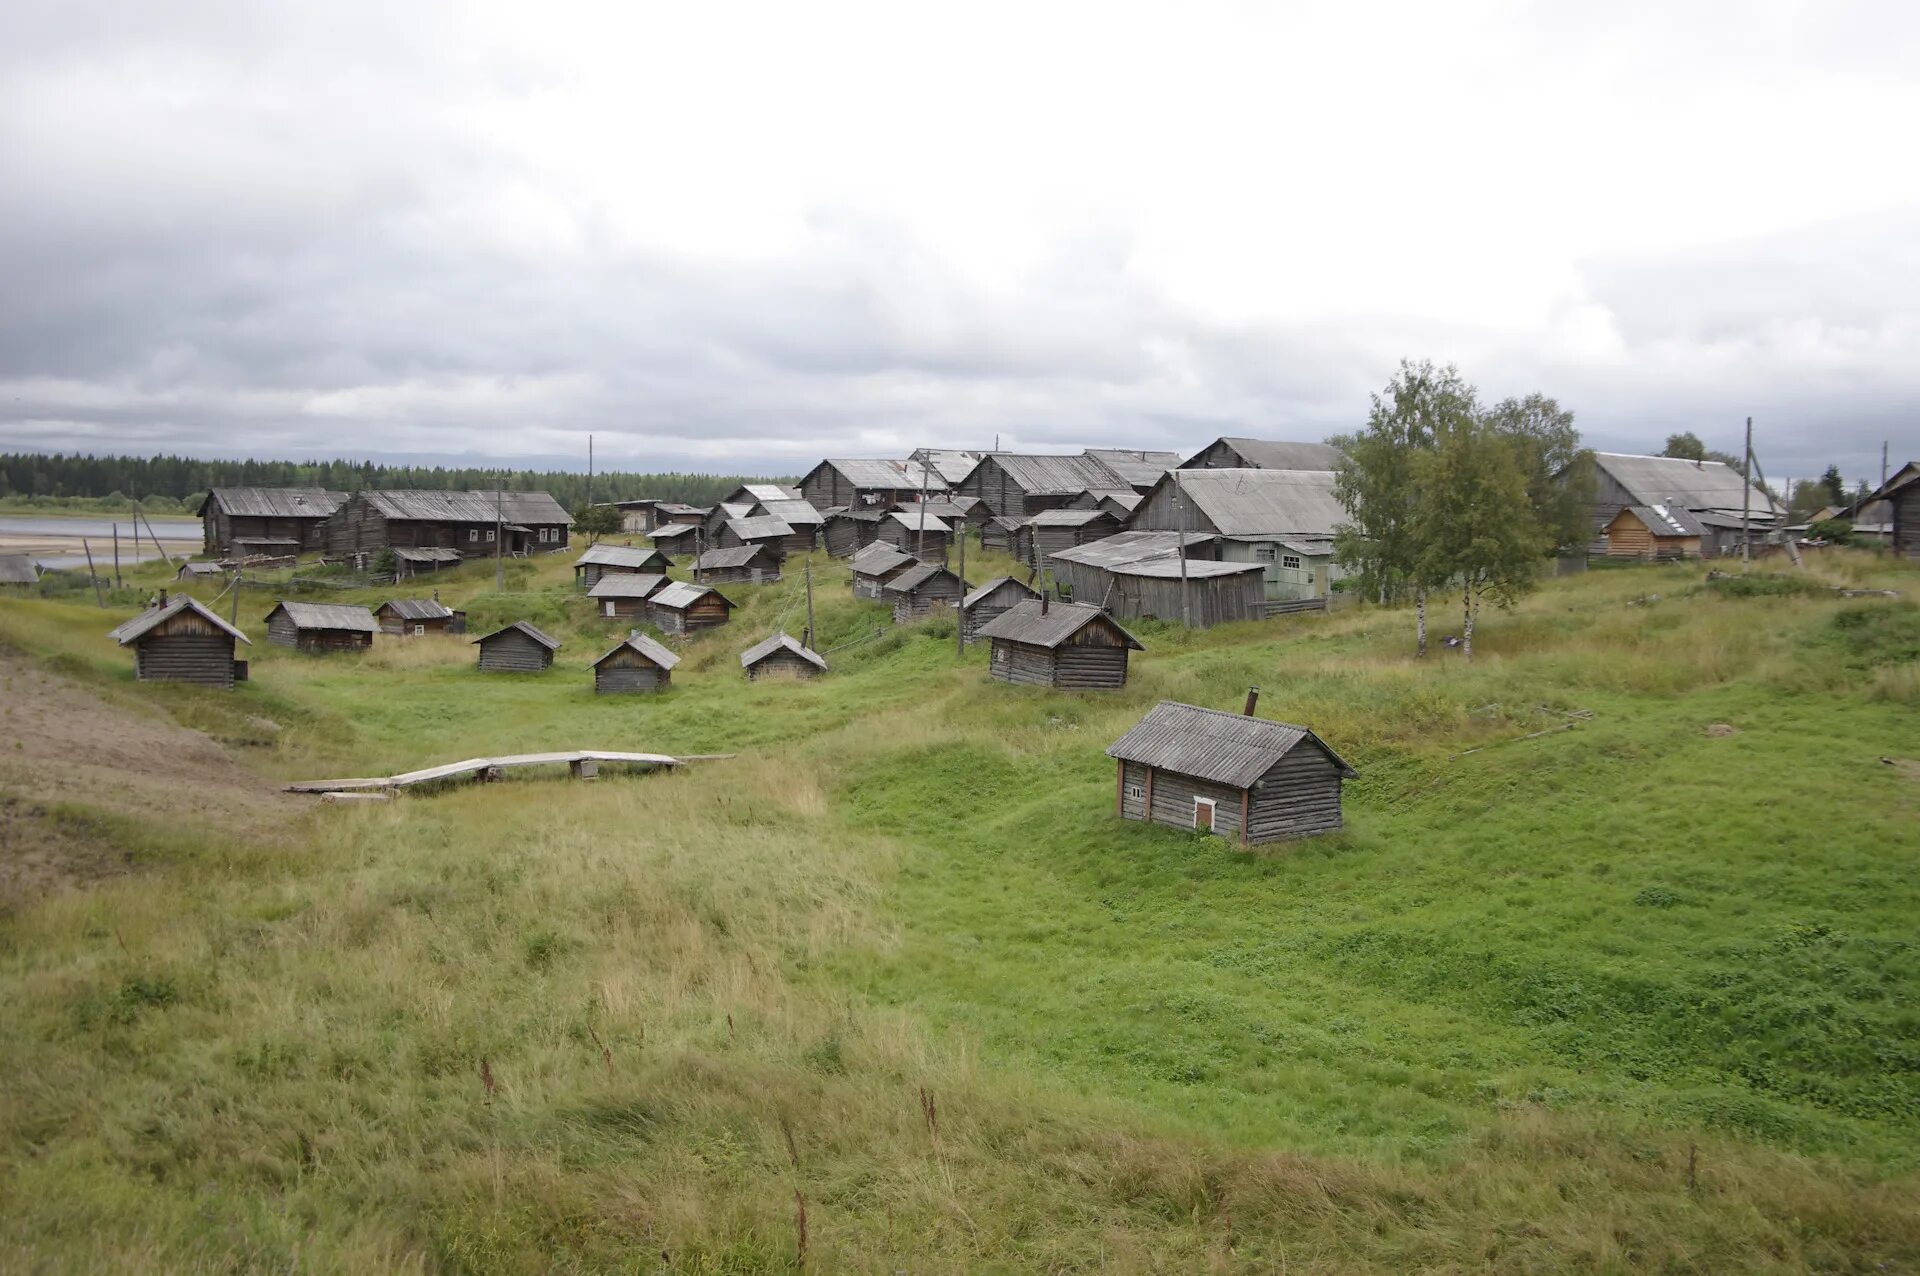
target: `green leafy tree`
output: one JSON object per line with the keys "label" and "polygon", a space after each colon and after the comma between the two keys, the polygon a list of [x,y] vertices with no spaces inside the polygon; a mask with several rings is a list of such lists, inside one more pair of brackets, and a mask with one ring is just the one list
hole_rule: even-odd
{"label": "green leafy tree", "polygon": [[1432,448],[1415,459],[1416,486],[1411,521],[1421,578],[1432,582],[1451,581],[1462,589],[1464,655],[1471,662],[1474,627],[1483,600],[1508,608],[1533,586],[1552,535],[1529,496],[1529,449],[1524,438],[1502,431],[1494,414],[1466,416],[1443,425]]}
{"label": "green leafy tree", "polygon": [[572,528],[574,532],[587,538],[589,544],[594,543],[599,537],[616,534],[624,529],[624,517],[622,511],[616,506],[608,504],[583,505],[575,511]]}
{"label": "green leafy tree", "polygon": [[1522,399],[1508,398],[1488,409],[1485,417],[1494,430],[1511,441],[1526,481],[1527,499],[1546,541],[1545,551],[1583,546],[1592,538],[1592,509],[1596,479],[1593,452],[1582,447],[1572,411],[1562,409],[1555,399],[1536,393]]}
{"label": "green leafy tree", "polygon": [[1704,443],[1692,432],[1684,432],[1668,436],[1660,456],[1671,457],[1699,461],[1708,459]]}

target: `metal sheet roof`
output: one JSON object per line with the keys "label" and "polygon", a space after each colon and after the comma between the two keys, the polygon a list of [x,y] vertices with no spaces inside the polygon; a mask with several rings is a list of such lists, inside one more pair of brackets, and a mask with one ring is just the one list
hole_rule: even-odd
{"label": "metal sheet roof", "polygon": [[632,568],[643,568],[653,563],[658,563],[663,567],[668,565],[667,557],[657,549],[616,545],[596,544],[585,551],[576,561],[576,566],[599,565]]}
{"label": "metal sheet roof", "polygon": [[795,527],[820,525],[824,520],[823,515],[806,500],[795,498],[759,502],[755,507],[762,515],[780,518]]}
{"label": "metal sheet roof", "polygon": [[[1337,470],[1346,457],[1338,447],[1328,443],[1294,442],[1227,436],[1218,439],[1201,450],[1201,454],[1220,443],[1228,445],[1244,459],[1248,466],[1267,469],[1294,470]],[[1192,466],[1193,457],[1181,463],[1182,467]]]}
{"label": "metal sheet roof", "polygon": [[1348,779],[1358,774],[1306,727],[1163,700],[1105,751],[1109,757],[1246,789],[1292,749],[1308,739],[1325,751]]}
{"label": "metal sheet roof", "polygon": [[[1325,470],[1239,469],[1185,469],[1177,471],[1180,493],[1223,536],[1296,536],[1331,537],[1335,527],[1351,518],[1334,494],[1335,473]],[[1171,474],[1153,490],[1156,496],[1176,481]]]}
{"label": "metal sheet roof", "polygon": [[1009,479],[1029,495],[1073,495],[1089,489],[1110,489],[1131,487],[1128,480],[1098,458],[1084,453],[1075,455],[1026,454],[994,451],[986,456],[999,466]]}
{"label": "metal sheet roof", "polygon": [[1771,495],[1756,488],[1749,488],[1737,471],[1724,463],[1710,461],[1696,462],[1688,459],[1599,452],[1594,454],[1596,468],[1610,476],[1634,498],[1634,504],[1676,506],[1690,510],[1714,509],[1739,511],[1745,490],[1752,490],[1752,507],[1770,517],[1779,511]]}
{"label": "metal sheet roof", "polygon": [[592,662],[596,667],[623,650],[632,650],[663,670],[670,671],[680,662],[679,656],[654,639],[637,631],[633,631],[627,637]]}
{"label": "metal sheet roof", "polygon": [[768,515],[751,517],[731,517],[726,520],[726,526],[735,536],[747,541],[785,538],[793,534],[793,528],[783,519]]}
{"label": "metal sheet roof", "polygon": [[386,518],[404,521],[443,521],[477,523],[505,522],[523,524],[570,524],[572,520],[563,508],[546,492],[470,492],[439,490],[390,490],[368,489],[361,493],[372,507]]}
{"label": "metal sheet roof", "polygon": [[736,501],[743,497],[749,504],[761,502],[801,500],[801,493],[796,488],[774,483],[749,483],[743,485],[728,495],[727,501]]}
{"label": "metal sheet roof", "polygon": [[1027,521],[1028,525],[1034,527],[1056,526],[1081,527],[1101,519],[1113,520],[1113,515],[1106,511],[1095,509],[1055,509],[1041,511],[1031,516]]}
{"label": "metal sheet roof", "polygon": [[668,579],[664,574],[646,573],[615,573],[602,576],[588,591],[588,596],[595,599],[618,598],[649,598],[662,588]]}
{"label": "metal sheet roof", "polygon": [[1052,601],[1043,611],[1043,600],[1028,600],[1017,604],[985,624],[977,631],[981,636],[1049,648],[1059,647],[1090,624],[1104,621],[1120,633],[1128,647],[1134,650],[1144,650],[1143,645],[1096,606]]}
{"label": "metal sheet roof", "polygon": [[921,564],[902,573],[884,586],[886,590],[910,594],[937,577],[945,576],[954,581],[964,592],[965,586],[951,570],[934,564]]}
{"label": "metal sheet roof", "polygon": [[1048,557],[1086,565],[1112,569],[1164,556],[1171,560],[1177,549],[1183,542],[1188,546],[1208,544],[1219,539],[1210,533],[1161,531],[1126,531],[1082,545],[1052,553]]}
{"label": "metal sheet roof", "polygon": [[1181,456],[1178,452],[1100,448],[1088,448],[1084,454],[1100,462],[1120,476],[1130,485],[1149,485],[1157,481],[1165,471],[1180,464]]}
{"label": "metal sheet roof", "polygon": [[966,595],[962,601],[962,608],[968,610],[1003,586],[1012,585],[1027,598],[1038,598],[1038,593],[1029,586],[1010,576],[999,576],[987,581]]}
{"label": "metal sheet roof", "polygon": [[710,593],[719,596],[731,606],[731,601],[726,599],[711,587],[684,582],[671,582],[649,599],[649,603],[681,611]]}
{"label": "metal sheet roof", "polygon": [[828,458],[820,464],[834,468],[855,490],[896,490],[919,489],[924,485],[927,491],[945,491],[949,484],[934,468],[923,467],[918,461],[863,458]]}
{"label": "metal sheet roof", "polygon": [[108,636],[124,646],[136,640],[160,624],[184,611],[191,610],[240,642],[251,645],[250,640],[239,630],[189,595],[177,594],[165,603],[147,610],[110,631]]}
{"label": "metal sheet roof", "polygon": [[559,650],[562,644],[529,622],[523,620],[513,622],[472,640],[473,643],[483,643],[515,630],[520,631],[550,650]]}
{"label": "metal sheet roof", "polygon": [[748,545],[710,549],[699,556],[694,565],[696,570],[743,567],[748,565],[756,559],[766,557],[768,550],[764,542]]}
{"label": "metal sheet roof", "polygon": [[218,487],[211,489],[197,512],[204,516],[209,504],[231,516],[289,518],[326,518],[348,499],[348,494],[316,488]]}
{"label": "metal sheet roof", "polygon": [[784,650],[799,656],[823,671],[827,671],[828,665],[821,656],[784,632],[779,632],[742,652],[740,661],[743,668],[749,668],[778,651]]}
{"label": "metal sheet roof", "polygon": [[378,625],[370,609],[360,605],[317,603],[282,600],[268,614],[269,619],[277,612],[284,611],[298,628],[378,632]]}
{"label": "metal sheet roof", "polygon": [[1701,522],[1683,508],[1654,505],[1650,506],[1624,506],[1621,511],[1631,514],[1656,536],[1700,536],[1704,530]]}
{"label": "metal sheet roof", "polygon": [[23,554],[0,554],[0,584],[32,584],[38,581],[39,571],[37,565],[30,556]]}
{"label": "metal sheet roof", "polygon": [[890,511],[887,517],[909,531],[918,531],[923,530],[930,533],[946,534],[951,532],[951,526],[930,512],[916,510],[912,513],[897,511]]}
{"label": "metal sheet roof", "polygon": [[449,619],[457,613],[435,599],[389,599],[375,608],[375,614],[391,610],[394,615],[404,620],[424,620]]}
{"label": "metal sheet roof", "polygon": [[861,548],[850,560],[851,570],[858,575],[878,575],[903,565],[917,561],[913,556],[883,541],[875,541]]}

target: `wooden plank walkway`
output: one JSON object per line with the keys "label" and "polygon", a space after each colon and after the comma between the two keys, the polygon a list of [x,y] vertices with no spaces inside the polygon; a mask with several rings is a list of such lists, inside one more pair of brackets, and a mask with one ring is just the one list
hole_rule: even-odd
{"label": "wooden plank walkway", "polygon": [[675,756],[646,753],[592,750],[576,750],[467,759],[386,777],[291,782],[283,787],[286,792],[319,794],[395,790],[433,782],[515,768],[567,764],[575,777],[591,778],[603,762],[655,767],[673,767],[692,762],[730,759],[732,754]]}

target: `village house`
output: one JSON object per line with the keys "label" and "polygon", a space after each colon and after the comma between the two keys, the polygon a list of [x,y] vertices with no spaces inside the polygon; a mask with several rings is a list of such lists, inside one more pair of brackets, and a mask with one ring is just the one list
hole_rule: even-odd
{"label": "village house", "polygon": [[779,632],[741,653],[740,662],[748,680],[781,677],[807,679],[827,671],[828,666],[821,656],[784,632]]}
{"label": "village house", "polygon": [[1026,561],[1037,568],[1045,556],[1118,534],[1122,529],[1120,521],[1102,510],[1065,508],[1042,511],[1029,518],[1017,540],[1017,545],[1027,551]]}
{"label": "village house", "polygon": [[1278,602],[1327,597],[1344,572],[1334,560],[1334,528],[1349,518],[1334,492],[1335,474],[1330,471],[1296,471],[1265,469],[1181,469],[1169,474],[1143,499],[1127,524],[1130,531],[1198,532],[1218,537],[1216,557],[1223,561],[1261,564],[1265,599]]}
{"label": "village house", "polygon": [[379,626],[370,610],[360,605],[315,603],[281,600],[268,614],[266,618],[268,642],[310,653],[359,652],[370,648]]}
{"label": "village house", "polygon": [[889,544],[876,542],[860,550],[851,560],[852,591],[856,597],[877,600],[883,599],[884,586],[918,563],[917,559]]}
{"label": "village house", "polygon": [[1609,556],[1634,558],[1646,561],[1665,561],[1701,557],[1704,528],[1689,511],[1658,506],[1628,506],[1622,508],[1604,529]]}
{"label": "village house", "polygon": [[905,624],[948,612],[958,604],[966,592],[964,582],[952,571],[936,565],[921,564],[902,573],[883,587],[883,599],[892,602],[894,624]]}
{"label": "village house", "polygon": [[1330,443],[1273,441],[1239,437],[1223,437],[1217,439],[1178,465],[1179,469],[1263,469],[1317,471],[1337,471],[1345,460],[1345,453]]}
{"label": "village house", "polygon": [[878,541],[928,560],[944,559],[948,550],[952,533],[949,525],[937,517],[919,512],[892,511],[880,520],[877,531]]}
{"label": "village house", "polygon": [[450,551],[463,558],[492,557],[497,552],[512,556],[566,549],[572,518],[547,492],[479,492],[370,489],[355,493],[328,518],[324,527],[325,551],[330,558],[351,560],[362,567],[383,550],[429,550]]}
{"label": "village house", "polygon": [[651,533],[653,526],[654,512],[659,503],[656,499],[643,498],[612,502],[613,506],[622,513],[622,532],[642,534]]}
{"label": "village house", "polygon": [[701,526],[696,523],[662,524],[648,533],[653,546],[671,559],[681,559],[695,556],[702,534]]}
{"label": "village house", "polygon": [[211,489],[196,511],[203,524],[203,549],[206,554],[222,557],[293,557],[303,553],[321,552],[325,547],[323,525],[348,498],[346,494],[315,488],[228,487]]}
{"label": "village house", "polygon": [[672,565],[671,557],[656,548],[642,548],[603,544],[591,545],[574,564],[575,584],[589,590],[607,574],[664,574]]}
{"label": "village house", "polygon": [[1309,836],[1342,827],[1342,783],[1358,774],[1308,728],[1252,717],[1257,691],[1249,695],[1246,712],[1238,714],[1169,701],[1160,702],[1105,752],[1116,761],[1116,811],[1121,817],[1214,834],[1248,845]]}
{"label": "village house", "polygon": [[1906,464],[1866,499],[1861,505],[1885,504],[1887,529],[1886,541],[1895,557],[1910,560],[1920,559],[1920,460]]}
{"label": "village house", "polygon": [[1029,586],[1009,576],[1000,576],[987,581],[964,596],[961,606],[965,642],[969,644],[977,640],[979,628],[1020,602],[1037,599],[1040,595]]}
{"label": "village house", "polygon": [[831,510],[825,515],[824,532],[826,548],[829,555],[838,558],[851,558],[860,550],[878,539],[880,522],[890,512],[877,506]]}
{"label": "village house", "polygon": [[709,549],[694,562],[693,575],[696,582],[709,584],[738,582],[756,584],[774,583],[781,579],[782,565],[777,545],[764,542],[755,544]]}
{"label": "village house", "polygon": [[681,658],[655,640],[635,630],[593,663],[595,695],[660,692],[669,689],[672,671]]}
{"label": "village house", "polygon": [[465,631],[466,613],[446,606],[436,599],[391,599],[380,604],[372,611],[381,631],[390,635],[404,637],[461,634]]}
{"label": "village house", "polygon": [[1721,462],[1598,452],[1593,454],[1593,524],[1597,533],[1611,523],[1623,507],[1658,507],[1693,514],[1706,530],[1703,549],[1710,554],[1738,552],[1743,512],[1756,541],[1784,520],[1784,510],[1768,491],[1748,484],[1735,469]]}
{"label": "village house", "polygon": [[40,575],[38,564],[27,554],[0,554],[0,587],[32,587],[38,583]]}
{"label": "village house", "polygon": [[1125,685],[1129,651],[1144,649],[1141,643],[1096,606],[1055,602],[1044,594],[1040,599],[1016,604],[979,628],[978,635],[991,641],[990,672],[995,679],[1017,684],[1046,686],[1064,690],[1115,690]]}
{"label": "village house", "polygon": [[800,481],[800,494],[817,510],[825,511],[835,508],[888,507],[897,502],[919,500],[923,494],[944,493],[949,489],[946,480],[916,461],[902,460],[844,458],[823,460]]}
{"label": "village house", "polygon": [[163,591],[156,605],[112,630],[109,635],[122,647],[134,647],[137,681],[174,681],[225,689],[246,678],[246,662],[236,659],[236,643],[252,644],[243,633],[190,596],[181,594],[169,599]]}
{"label": "village house", "polygon": [[1087,490],[1131,490],[1131,483],[1098,458],[1088,455],[1045,455],[993,452],[985,455],[958,489],[960,495],[976,497],[985,503],[994,517],[1022,520],[1045,509],[1065,508]]}
{"label": "village house", "polygon": [[909,460],[927,465],[950,487],[957,487],[969,474],[985,453],[971,450],[928,448],[916,448],[909,455]]}
{"label": "village house", "polygon": [[648,601],[670,582],[664,573],[623,573],[605,574],[587,593],[598,615],[605,619],[646,618]]}
{"label": "village house", "polygon": [[792,531],[781,546],[783,554],[804,555],[813,551],[819,543],[825,522],[824,516],[809,503],[801,499],[756,502],[751,511],[751,517],[771,517],[786,523]]}
{"label": "village house", "polygon": [[784,559],[787,545],[794,534],[794,529],[782,519],[771,516],[728,517],[708,540],[709,548],[724,548],[746,546],[763,546],[772,557]]}
{"label": "village house", "polygon": [[482,672],[543,672],[551,666],[554,654],[563,644],[527,621],[516,621],[472,641],[479,647],[477,667]]}
{"label": "village house", "polygon": [[689,635],[730,622],[733,603],[709,586],[673,581],[648,599],[648,617],[656,628],[670,635]]}
{"label": "village house", "polygon": [[[1193,628],[1264,618],[1272,605],[1265,598],[1261,565],[1191,557],[1183,563],[1168,543],[1160,552],[1142,554],[1140,542],[1127,543],[1115,537],[1051,556],[1046,562],[1055,581],[1077,601],[1098,605],[1118,619],[1183,620]],[[1140,533],[1144,537],[1173,537],[1166,533]]]}
{"label": "village house", "polygon": [[1150,489],[1170,469],[1182,463],[1178,452],[1099,448],[1087,448],[1082,455],[1102,464],[1123,479],[1126,490],[1143,493]]}

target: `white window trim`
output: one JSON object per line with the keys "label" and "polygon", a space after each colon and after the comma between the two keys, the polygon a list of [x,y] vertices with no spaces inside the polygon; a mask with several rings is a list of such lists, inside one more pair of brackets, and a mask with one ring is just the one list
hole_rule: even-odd
{"label": "white window trim", "polygon": [[614,618],[616,615],[616,604],[612,599],[604,600],[604,608],[603,615],[607,618]]}
{"label": "white window trim", "polygon": [[479,530],[476,528],[469,528],[469,538],[470,542],[477,542],[479,539]]}
{"label": "white window trim", "polygon": [[424,624],[416,623],[413,627],[413,634],[416,636],[424,636],[426,632]]}
{"label": "white window trim", "polygon": [[1293,555],[1283,555],[1281,559],[1281,565],[1284,569],[1291,570],[1301,570],[1301,557]]}
{"label": "white window trim", "polygon": [[1193,826],[1196,830],[1202,828],[1198,818],[1202,806],[1207,807],[1211,816],[1206,827],[1207,831],[1214,831],[1217,827],[1217,800],[1196,796],[1193,800]]}

